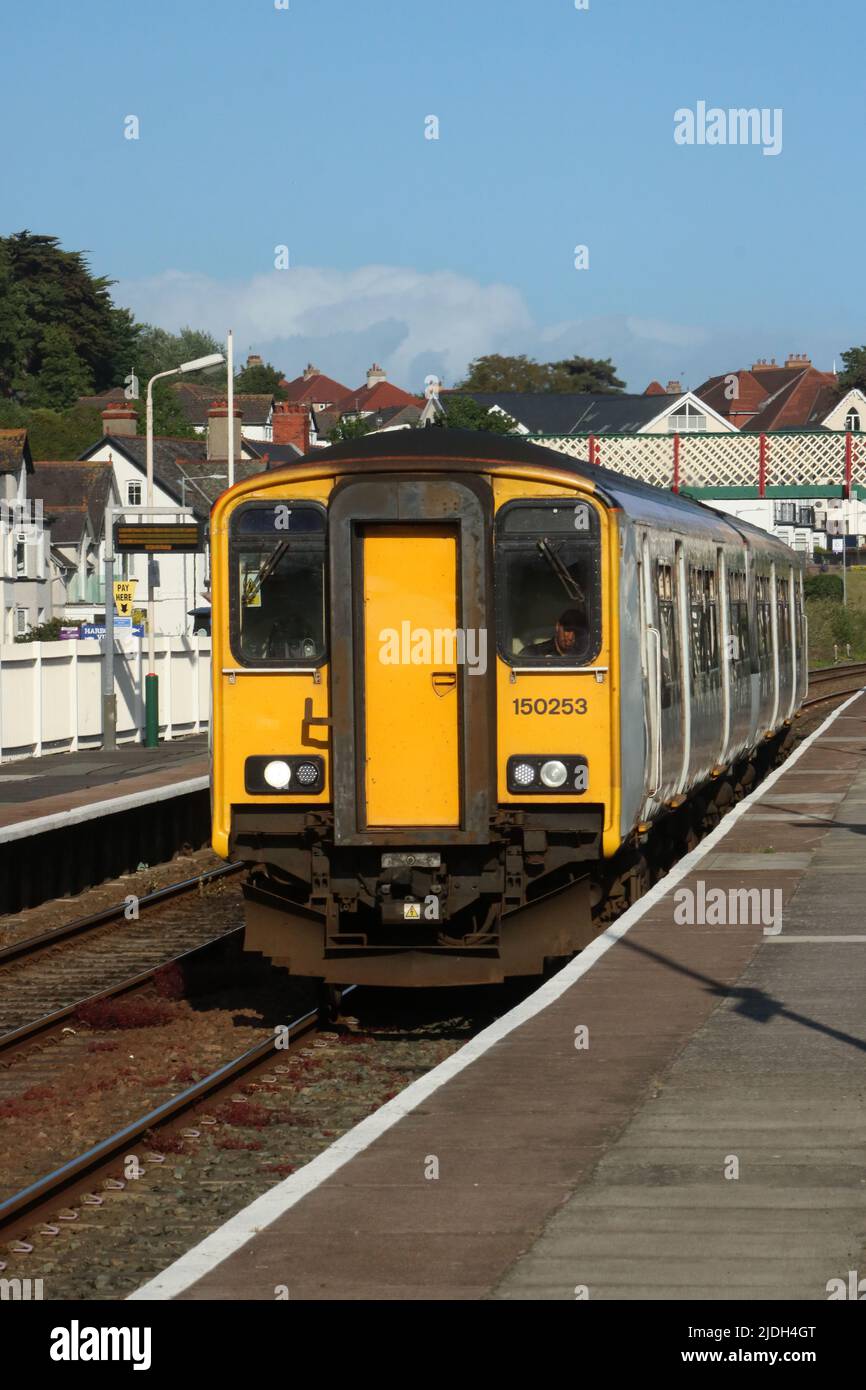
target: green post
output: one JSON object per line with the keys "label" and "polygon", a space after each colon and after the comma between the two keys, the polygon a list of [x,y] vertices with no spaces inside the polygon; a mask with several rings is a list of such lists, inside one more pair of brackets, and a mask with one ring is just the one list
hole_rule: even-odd
{"label": "green post", "polygon": [[149,748],[156,748],[159,743],[158,681],[158,677],[154,674],[147,674],[145,678],[145,746]]}

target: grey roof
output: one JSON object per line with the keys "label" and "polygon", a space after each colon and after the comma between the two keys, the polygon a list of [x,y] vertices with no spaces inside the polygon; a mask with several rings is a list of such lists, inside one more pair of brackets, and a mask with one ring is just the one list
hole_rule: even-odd
{"label": "grey roof", "polygon": [[28,495],[43,502],[44,523],[50,531],[52,544],[79,544],[89,521],[92,534],[97,537],[102,533],[105,509],[111,494],[113,470],[111,464],[105,462],[55,461],[37,461],[32,478],[28,482]]}
{"label": "grey roof", "polygon": [[242,446],[256,458],[261,460],[265,471],[271,468],[288,464],[303,456],[302,451],[295,445],[290,443],[282,444],[276,444],[271,441],[263,441],[244,438]]}
{"label": "grey roof", "polygon": [[23,457],[26,472],[33,473],[33,462],[28,439],[28,430],[24,427],[18,428],[0,429],[0,474],[18,473]]}
{"label": "grey roof", "polygon": [[[227,460],[207,457],[207,441],[201,437],[192,438],[157,436],[154,440],[154,478],[177,502],[191,507],[198,517],[207,518],[213,501],[227,488]],[[146,439],[140,436],[113,436],[109,435],[90,447],[80,458],[85,458],[106,445],[122,453],[145,474],[146,470]],[[263,470],[263,460],[257,457],[253,459],[236,458],[234,463],[235,481],[239,481]],[[224,475],[211,479],[210,474]],[[248,448],[248,441],[244,441],[244,448]]]}
{"label": "grey roof", "polygon": [[[181,409],[188,422],[199,427],[207,425],[209,408],[214,401],[226,402],[226,388],[224,383],[217,388],[194,383],[174,382],[170,387],[176,395]],[[273,394],[243,394],[234,395],[234,406],[241,411],[242,426],[252,427],[265,425],[269,422],[274,399]]]}
{"label": "grey roof", "polygon": [[468,392],[444,391],[440,398],[446,410],[450,396],[469,395],[481,405],[498,406],[533,434],[567,435],[574,434],[634,433],[646,425],[677,399],[680,395],[666,394],[641,395],[604,393],[570,393]]}

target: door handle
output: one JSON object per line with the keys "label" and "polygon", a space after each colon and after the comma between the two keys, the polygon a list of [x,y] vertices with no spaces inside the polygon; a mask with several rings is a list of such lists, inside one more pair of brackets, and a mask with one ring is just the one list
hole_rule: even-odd
{"label": "door handle", "polygon": [[434,671],[431,676],[431,679],[435,693],[441,698],[457,687],[457,673],[448,671]]}

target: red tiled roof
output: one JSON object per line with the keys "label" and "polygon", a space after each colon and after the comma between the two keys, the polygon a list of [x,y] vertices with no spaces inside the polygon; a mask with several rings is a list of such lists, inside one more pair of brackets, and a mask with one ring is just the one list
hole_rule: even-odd
{"label": "red tiled roof", "polygon": [[[695,392],[703,401],[743,430],[756,431],[814,427],[826,416],[839,393],[835,375],[831,372],[822,372],[813,367],[789,367],[761,366],[710,378]],[[735,397],[730,397],[730,378],[736,376],[738,391]]]}
{"label": "red tiled roof", "polygon": [[336,402],[341,413],[369,412],[410,405],[424,406],[425,402],[424,398],[415,396],[386,381],[379,381],[373,387],[365,386],[357,391],[347,393]]}
{"label": "red tiled roof", "polygon": [[317,373],[308,377],[300,376],[289,382],[284,380],[280,383],[286,392],[286,399],[292,403],[310,403],[332,404],[349,394],[349,388],[322,373]]}
{"label": "red tiled roof", "polygon": [[663,395],[667,394],[664,387],[656,380],[653,380],[645,390],[644,395],[648,396],[659,395]]}

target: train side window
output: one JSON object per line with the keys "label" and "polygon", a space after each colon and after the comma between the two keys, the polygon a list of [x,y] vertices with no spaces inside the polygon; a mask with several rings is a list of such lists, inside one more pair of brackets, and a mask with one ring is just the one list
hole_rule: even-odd
{"label": "train side window", "polygon": [[501,507],[496,520],[496,601],[498,653],[511,665],[587,666],[598,654],[601,643],[601,553],[599,520],[595,508],[588,503],[567,498],[548,502],[516,501]]}
{"label": "train side window", "polygon": [[706,687],[710,683],[707,678],[719,668],[718,613],[716,577],[715,570],[692,566],[689,571],[689,589],[691,628],[691,675],[693,692]]}
{"label": "train side window", "polygon": [[736,663],[750,660],[749,616],[746,576],[744,571],[732,571],[728,577],[729,601],[729,635],[731,660]]}
{"label": "train side window", "polygon": [[777,615],[779,638],[779,648],[781,652],[789,652],[791,642],[789,596],[789,581],[787,577],[776,579],[776,591]]}
{"label": "train side window", "polygon": [[659,562],[657,566],[657,588],[661,657],[661,703],[663,708],[669,708],[675,701],[675,692],[679,678],[679,651],[677,641],[674,576],[673,565]]}
{"label": "train side window", "polygon": [[286,500],[275,503],[251,503],[235,511],[230,522],[230,635],[232,652],[238,661],[247,666],[317,666],[326,658],[326,515],[323,506]]}
{"label": "train side window", "polygon": [[770,609],[771,600],[770,593],[770,577],[765,575],[758,575],[756,579],[756,605],[758,632],[758,649],[761,667],[765,665],[764,658],[768,658],[772,650],[772,633]]}

